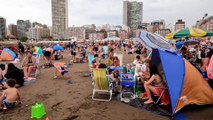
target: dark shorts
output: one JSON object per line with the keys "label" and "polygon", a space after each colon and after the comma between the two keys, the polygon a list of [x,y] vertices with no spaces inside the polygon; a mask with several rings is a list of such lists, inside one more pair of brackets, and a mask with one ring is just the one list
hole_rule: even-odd
{"label": "dark shorts", "polygon": [[43,52],[44,56],[49,57],[51,56],[51,52],[49,51],[44,50]]}
{"label": "dark shorts", "polygon": [[5,106],[10,108],[15,107],[16,103],[16,102],[9,103],[6,99],[5,97],[2,102],[4,104],[2,105],[6,105]]}
{"label": "dark shorts", "polygon": [[76,52],[71,52],[71,55],[76,56]]}

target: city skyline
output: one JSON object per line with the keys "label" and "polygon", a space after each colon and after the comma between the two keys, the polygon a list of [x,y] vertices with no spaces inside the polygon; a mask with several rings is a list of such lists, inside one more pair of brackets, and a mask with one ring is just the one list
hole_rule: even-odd
{"label": "city skyline", "polygon": [[[143,17],[144,22],[151,22],[154,20],[165,19],[166,24],[170,24],[174,25],[177,19],[182,19],[186,22],[186,26],[195,25],[196,21],[200,19],[206,12],[210,15],[213,15],[213,11],[211,7],[213,1],[209,0],[189,0],[185,1],[181,0],[177,1],[169,0],[141,0],[144,5],[144,13]],[[123,0],[69,0],[69,7],[68,11],[69,15],[69,26],[73,25],[78,26],[86,24],[93,24],[93,23],[98,25],[107,24],[122,25],[122,17]],[[52,25],[51,18],[51,0],[12,0],[8,1],[1,1],[0,8],[0,16],[6,18],[7,22],[7,25],[11,24],[15,24],[18,19],[28,20],[28,19],[32,22],[36,21],[40,23],[46,24],[50,27]]]}

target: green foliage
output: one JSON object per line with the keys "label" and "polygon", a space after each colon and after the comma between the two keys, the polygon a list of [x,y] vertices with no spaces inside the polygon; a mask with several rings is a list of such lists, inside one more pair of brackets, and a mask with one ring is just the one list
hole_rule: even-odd
{"label": "green foliage", "polygon": [[21,37],[20,40],[21,42],[25,42],[29,39],[26,37]]}

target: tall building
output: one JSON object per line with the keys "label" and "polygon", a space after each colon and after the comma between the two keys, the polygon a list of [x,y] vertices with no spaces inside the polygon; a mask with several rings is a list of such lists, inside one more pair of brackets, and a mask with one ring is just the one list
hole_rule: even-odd
{"label": "tall building", "polygon": [[213,16],[208,16],[208,14],[205,14],[203,18],[201,20],[197,21],[196,26],[197,27],[202,29],[205,30],[212,32],[213,32]]}
{"label": "tall building", "polygon": [[165,29],[165,21],[163,20],[153,20],[155,21],[151,22],[151,25],[153,30],[150,32],[157,32],[162,29]]}
{"label": "tall building", "polygon": [[43,25],[42,24],[37,22],[33,22],[32,25],[32,27],[41,26],[42,28]]}
{"label": "tall building", "polygon": [[23,37],[27,37],[27,33],[29,28],[31,28],[31,22],[29,20],[23,21],[25,20],[17,20],[17,36],[19,39]]}
{"label": "tall building", "polygon": [[49,28],[46,27],[46,25],[38,25],[40,24],[33,26],[35,27],[29,28],[28,37],[29,39],[34,40],[41,40],[47,38],[51,37],[50,36],[50,32]]}
{"label": "tall building", "polygon": [[6,19],[2,17],[0,17],[0,39],[7,37],[6,36]]}
{"label": "tall building", "polygon": [[123,4],[123,25],[125,25],[131,28],[132,29],[138,29],[138,27],[142,24],[143,10],[143,2],[133,1],[124,1]]}
{"label": "tall building", "polygon": [[9,35],[13,35],[13,36],[17,37],[17,25],[11,24],[9,25],[8,26]]}
{"label": "tall building", "polygon": [[175,24],[175,31],[181,29],[185,29],[185,23],[182,19],[178,19],[178,20]]}
{"label": "tall building", "polygon": [[31,40],[41,40],[42,31],[42,27],[36,26],[34,27],[29,29],[28,35],[29,33],[28,38]]}
{"label": "tall building", "polygon": [[66,39],[66,31],[68,27],[68,0],[52,0],[52,31],[53,39]]}
{"label": "tall building", "polygon": [[67,32],[67,36],[69,39],[75,37],[76,39],[85,40],[86,30],[84,27],[72,27],[68,28]]}

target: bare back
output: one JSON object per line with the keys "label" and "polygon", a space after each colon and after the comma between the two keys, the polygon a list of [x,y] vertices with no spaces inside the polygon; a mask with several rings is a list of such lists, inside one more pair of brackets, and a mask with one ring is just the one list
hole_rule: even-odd
{"label": "bare back", "polygon": [[15,88],[9,88],[5,90],[5,94],[7,102],[13,103],[11,102],[16,102],[19,96],[18,90]]}

